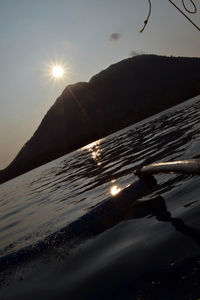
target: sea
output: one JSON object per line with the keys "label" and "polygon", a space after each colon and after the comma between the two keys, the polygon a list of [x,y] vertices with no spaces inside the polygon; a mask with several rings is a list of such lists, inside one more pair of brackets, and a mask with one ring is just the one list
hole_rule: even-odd
{"label": "sea", "polygon": [[200,299],[200,177],[196,175],[187,175],[171,173],[154,175],[155,182],[148,184],[145,179],[138,178],[134,173],[135,170],[150,163],[200,158],[200,95],[94,142],[27,173],[0,185],[0,300],[17,299],[112,299],[156,300],[175,299],[195,300]]}

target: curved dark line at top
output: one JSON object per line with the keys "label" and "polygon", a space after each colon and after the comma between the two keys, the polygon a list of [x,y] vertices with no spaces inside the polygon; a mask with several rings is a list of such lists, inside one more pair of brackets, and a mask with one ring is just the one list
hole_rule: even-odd
{"label": "curved dark line at top", "polygon": [[161,173],[174,173],[185,174],[196,175],[200,175],[200,159],[191,159],[189,160],[171,161],[167,162],[151,163],[153,164],[146,165],[138,169],[133,173],[139,177],[143,177],[154,174]]}

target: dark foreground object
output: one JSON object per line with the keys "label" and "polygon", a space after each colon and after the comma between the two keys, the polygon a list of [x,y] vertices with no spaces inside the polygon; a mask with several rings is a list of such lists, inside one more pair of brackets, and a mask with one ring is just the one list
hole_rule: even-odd
{"label": "dark foreground object", "polygon": [[[49,271],[44,264],[40,271],[35,272],[29,277],[23,279],[23,275],[11,288],[4,288],[1,295],[3,300],[44,299],[72,299],[81,300],[100,299],[167,300],[197,300],[200,296],[200,258],[195,256],[184,259],[186,253],[181,251],[182,246],[189,241],[200,247],[200,231],[183,220],[171,214],[166,205],[165,200],[161,195],[157,195],[158,187],[155,179],[150,173],[165,172],[175,172],[187,174],[199,174],[199,159],[182,161],[152,164],[141,168],[135,172],[140,178],[116,196],[107,199],[89,212],[64,228],[49,236],[43,241],[10,254],[2,258],[0,262],[2,269],[10,268],[6,272],[16,266],[20,270],[21,262],[34,256],[40,263],[40,257],[36,255],[68,241],[76,237],[81,237],[82,242],[85,238],[96,236],[96,238],[89,240],[77,252],[73,253],[61,263],[57,260],[54,268]],[[171,231],[164,230],[154,236],[152,229],[149,229],[152,234],[149,240],[151,247],[145,247],[146,240],[144,241],[133,234],[131,223],[125,222],[124,226],[122,220],[140,218],[146,216],[153,216],[162,223],[158,223],[159,231],[163,223],[167,223],[176,230],[177,235],[173,235]],[[124,233],[133,236],[132,243],[136,243],[129,249],[126,238],[122,239]],[[143,230],[148,230],[148,224],[154,225],[154,221],[143,225]],[[121,247],[121,252],[115,252],[116,247]],[[147,197],[154,191],[156,197]],[[144,196],[148,196],[141,201],[136,201]],[[122,236],[118,244],[118,235]],[[162,238],[163,234],[169,237]],[[144,169],[149,171],[143,173]],[[132,225],[137,227],[137,223]],[[168,256],[168,252],[173,253]],[[162,266],[162,261],[166,262]]]}
{"label": "dark foreground object", "polygon": [[54,233],[46,237],[44,240],[40,241],[33,245],[28,246],[17,251],[4,256],[0,258],[0,270],[4,270],[12,265],[19,263],[49,249],[51,250],[54,247],[78,237],[86,238],[100,233],[113,226],[119,222],[121,217],[123,216],[123,212],[126,211],[128,205],[143,196],[149,193],[154,186],[156,186],[156,181],[153,176],[149,176],[148,179],[140,179],[138,180],[115,196],[107,199],[89,212],[70,224]]}
{"label": "dark foreground object", "polygon": [[151,175],[162,172],[167,173],[171,172],[174,173],[200,175],[200,159],[192,159],[190,160],[185,160],[170,162],[164,162],[156,163],[144,166],[136,170],[134,174],[141,178],[115,196],[107,199],[89,212],[70,224],[45,238],[44,240],[40,241],[33,245],[28,246],[17,251],[4,256],[0,258],[0,270],[4,269],[12,265],[28,259],[33,256],[67,241],[81,236],[87,238],[93,235],[99,234],[107,229],[112,227],[119,222],[121,217],[126,210],[128,205],[151,192],[153,187],[156,187],[156,179]]}

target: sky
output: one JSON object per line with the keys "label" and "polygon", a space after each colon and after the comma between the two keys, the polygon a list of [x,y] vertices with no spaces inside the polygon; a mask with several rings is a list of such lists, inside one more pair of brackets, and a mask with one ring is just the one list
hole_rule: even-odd
{"label": "sky", "polygon": [[[132,56],[140,54],[149,54],[200,57],[200,32],[195,28],[172,6],[168,0],[152,0],[152,12],[148,23],[143,33],[139,33],[148,14],[149,5],[147,0],[29,0],[0,0],[0,169],[5,168],[14,158],[25,143],[30,139],[48,110],[67,85],[82,81],[88,81],[91,77],[112,64]],[[64,65],[66,72],[64,78],[55,80],[50,77],[50,69],[52,65],[57,63]],[[200,25],[200,4],[196,1],[198,13],[190,17]],[[173,1],[182,8],[180,0]],[[185,3],[191,8],[189,0]]]}

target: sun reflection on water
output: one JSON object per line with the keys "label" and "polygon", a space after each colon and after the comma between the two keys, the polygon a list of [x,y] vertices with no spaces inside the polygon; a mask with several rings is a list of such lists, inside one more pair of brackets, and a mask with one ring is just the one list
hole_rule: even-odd
{"label": "sun reflection on water", "polygon": [[115,185],[111,187],[110,191],[111,195],[115,196],[116,195],[121,191],[121,187],[120,189],[119,187]]}
{"label": "sun reflection on water", "polygon": [[92,158],[99,167],[101,164],[101,153],[102,151],[99,144],[100,144],[101,140],[98,140],[83,147],[82,150],[88,150],[91,154],[91,155]]}

